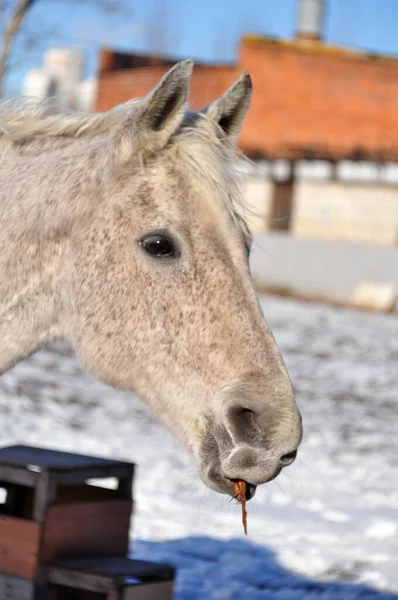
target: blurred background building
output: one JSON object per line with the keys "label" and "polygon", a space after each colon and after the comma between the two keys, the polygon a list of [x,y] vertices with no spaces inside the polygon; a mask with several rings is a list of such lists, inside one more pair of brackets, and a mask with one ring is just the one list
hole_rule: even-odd
{"label": "blurred background building", "polygon": [[[296,36],[293,40],[272,39],[258,36],[244,36],[240,43],[236,64],[196,64],[191,83],[191,104],[194,109],[200,109],[219,96],[244,69],[250,71],[254,86],[253,102],[239,140],[239,147],[255,164],[246,174],[245,191],[253,211],[252,224],[257,231],[274,230],[289,231],[295,235],[394,244],[398,243],[398,122],[398,60],[324,44],[322,40],[325,3],[321,0],[300,0],[298,9]],[[124,54],[103,48],[101,55],[96,110],[105,110],[132,97],[140,97],[147,93],[176,60],[149,55]]]}
{"label": "blurred background building", "polygon": [[95,104],[97,88],[97,78],[90,78],[83,80],[85,61],[83,52],[74,48],[50,48],[44,53],[42,68],[29,70],[23,83],[22,95],[40,100],[44,100],[54,96],[65,107],[88,111],[92,110]]}
{"label": "blurred background building", "polygon": [[[335,239],[391,245],[398,244],[398,60],[351,49],[326,44],[323,40],[326,5],[325,0],[297,0],[296,31],[294,39],[273,38],[247,34],[240,39],[236,62],[231,63],[196,62],[191,84],[191,107],[200,109],[222,94],[243,70],[249,70],[254,84],[253,102],[239,140],[240,148],[253,162],[240,165],[245,174],[244,187],[251,214],[248,219],[256,232],[274,231],[290,233],[295,236]],[[42,67],[28,72],[22,94],[42,99],[54,96],[64,105],[82,110],[106,110],[119,103],[147,94],[164,74],[179,58],[159,53],[127,53],[109,49],[101,49],[98,78],[83,79],[85,56],[77,49],[51,48],[44,54]]]}

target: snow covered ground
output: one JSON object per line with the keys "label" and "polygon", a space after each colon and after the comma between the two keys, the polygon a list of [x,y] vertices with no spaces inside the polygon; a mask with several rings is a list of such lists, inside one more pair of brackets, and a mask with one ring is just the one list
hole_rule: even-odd
{"label": "snow covered ground", "polygon": [[176,600],[225,600],[398,599],[398,317],[357,312],[263,296],[261,303],[283,353],[297,392],[298,403],[303,416],[305,437],[296,463],[271,483],[262,487],[248,506],[249,537],[243,538],[239,505],[206,489],[198,479],[192,460],[136,398],[102,385],[84,371],[65,342],[44,349],[0,377],[0,445],[19,442],[135,460],[138,465],[135,493],[137,505],[133,526],[132,554],[179,565]]}

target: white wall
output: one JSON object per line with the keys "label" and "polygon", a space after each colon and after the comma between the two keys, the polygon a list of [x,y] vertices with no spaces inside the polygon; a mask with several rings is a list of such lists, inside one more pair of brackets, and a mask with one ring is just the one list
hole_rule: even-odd
{"label": "white wall", "polygon": [[249,224],[253,231],[265,231],[269,230],[271,205],[272,185],[271,181],[265,177],[251,176],[246,176],[243,185],[243,192],[246,203],[248,207],[248,212],[246,216]]}
{"label": "white wall", "polygon": [[322,181],[308,181],[302,180],[295,183],[292,222],[292,234],[302,237],[308,237],[347,240],[363,242],[386,244],[398,244],[398,187],[388,186],[373,183],[365,184]]}
{"label": "white wall", "polygon": [[51,87],[52,79],[50,74],[38,69],[32,69],[27,74],[23,82],[22,89],[22,97],[32,98],[41,101],[49,97]]}

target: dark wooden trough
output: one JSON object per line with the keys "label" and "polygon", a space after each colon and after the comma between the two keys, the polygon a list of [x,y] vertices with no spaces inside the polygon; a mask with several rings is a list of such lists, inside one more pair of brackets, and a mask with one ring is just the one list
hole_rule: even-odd
{"label": "dark wooden trough", "polygon": [[[0,449],[0,486],[3,501],[0,505],[0,600],[171,600],[173,595],[174,568],[167,566],[127,558],[130,522],[133,507],[132,490],[134,464],[24,446],[15,446]],[[93,484],[91,480],[108,479],[117,479],[116,489],[110,489]]]}

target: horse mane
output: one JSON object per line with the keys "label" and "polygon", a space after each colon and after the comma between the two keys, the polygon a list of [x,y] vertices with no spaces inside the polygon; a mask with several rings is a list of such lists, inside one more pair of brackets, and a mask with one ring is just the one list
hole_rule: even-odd
{"label": "horse mane", "polygon": [[[134,114],[138,107],[139,99],[130,100],[107,111],[87,113],[66,108],[57,104],[55,100],[38,101],[27,98],[17,98],[0,103],[0,139],[6,140],[32,148],[36,152],[76,140],[84,138],[88,140],[105,133],[117,125],[125,118]],[[200,119],[208,120],[204,113],[187,112],[181,128],[173,137],[169,146],[172,152],[168,154],[178,167],[182,160],[189,169],[200,186],[205,185],[217,191],[234,220],[244,229],[246,235],[250,237],[246,216],[252,212],[241,192],[239,182],[243,173],[237,164],[248,161],[229,141],[221,136],[211,134],[210,128],[201,128],[196,126]],[[226,190],[225,183],[227,177],[229,184]]]}
{"label": "horse mane", "polygon": [[52,99],[40,102],[27,98],[17,98],[0,103],[0,137],[6,137],[14,141],[24,140],[25,142],[39,138],[55,137],[72,138],[92,137],[104,133],[126,116],[131,115],[139,100],[130,100],[105,112],[89,113],[82,112],[62,107]]}

